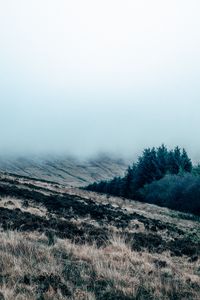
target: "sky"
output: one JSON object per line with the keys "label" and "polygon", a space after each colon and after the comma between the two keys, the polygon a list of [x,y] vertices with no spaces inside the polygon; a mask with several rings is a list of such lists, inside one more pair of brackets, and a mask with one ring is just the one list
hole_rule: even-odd
{"label": "sky", "polygon": [[171,147],[178,145],[185,147],[194,159],[200,159],[200,141],[198,137],[200,125],[200,20],[199,16],[200,6],[199,0],[150,0],[75,0],[71,1],[67,0],[0,0],[0,153],[26,153],[68,153],[78,155],[91,155],[97,152],[108,152],[131,156],[149,146],[158,146],[163,143]]}

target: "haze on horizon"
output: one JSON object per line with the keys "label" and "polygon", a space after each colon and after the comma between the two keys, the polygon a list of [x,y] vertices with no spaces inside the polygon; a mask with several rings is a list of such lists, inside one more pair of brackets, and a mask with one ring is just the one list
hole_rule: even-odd
{"label": "haze on horizon", "polygon": [[130,156],[148,146],[158,146],[163,143],[170,147],[177,145],[186,148],[194,160],[200,159],[200,141],[198,137],[200,125],[200,87],[199,83],[200,73],[200,1],[171,0],[167,1],[154,0],[150,1],[138,0],[106,0],[99,1],[89,0],[82,1],[50,0],[18,1],[10,0],[6,1],[0,0],[0,7],[0,121],[0,154],[55,153],[71,153],[79,155],[92,155],[97,152],[111,152]]}

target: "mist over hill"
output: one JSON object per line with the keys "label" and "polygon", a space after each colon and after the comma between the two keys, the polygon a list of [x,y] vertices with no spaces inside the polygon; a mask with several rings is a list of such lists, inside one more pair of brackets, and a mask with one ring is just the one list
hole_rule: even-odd
{"label": "mist over hill", "polygon": [[127,168],[128,164],[128,161],[118,158],[113,158],[108,155],[102,155],[97,156],[90,159],[86,159],[67,156],[20,156],[8,157],[0,156],[0,172],[6,172],[11,173],[22,176],[45,180],[52,181],[69,186],[83,186],[89,183],[96,181],[105,180],[110,179],[116,176],[122,176]]}

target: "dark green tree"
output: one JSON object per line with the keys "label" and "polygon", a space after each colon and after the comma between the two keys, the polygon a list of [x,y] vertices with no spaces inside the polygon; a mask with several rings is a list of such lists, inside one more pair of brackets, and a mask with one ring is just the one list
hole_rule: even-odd
{"label": "dark green tree", "polygon": [[161,146],[157,148],[157,163],[160,174],[159,175],[159,179],[160,179],[167,173],[168,169],[168,151],[165,145],[163,143]]}
{"label": "dark green tree", "polygon": [[134,168],[129,166],[125,175],[122,182],[122,190],[123,188],[122,195],[123,197],[127,197],[127,198],[131,197],[132,187],[134,172]]}
{"label": "dark green tree", "polygon": [[135,178],[136,188],[138,189],[144,186],[145,184],[150,183],[155,180],[158,180],[160,177],[160,172],[157,159],[156,153],[156,149],[153,147],[152,149],[148,148],[143,151],[143,155],[139,157],[137,165],[137,169],[135,173]]}
{"label": "dark green tree", "polygon": [[[156,148],[148,148],[144,150],[142,155],[138,159],[138,161],[128,168],[126,173],[124,177],[116,177],[109,181],[102,181],[88,186],[87,189],[99,192],[102,192],[119,196],[135,199],[141,200],[141,193],[138,192],[143,187],[161,179],[167,174],[180,175],[180,174],[184,175],[185,172],[192,172],[192,163],[187,154],[184,148],[181,152],[181,149],[177,146],[172,150],[168,150],[165,145],[161,145],[160,147]],[[193,170],[193,174],[195,171],[197,174],[197,170]],[[199,174],[200,172],[198,168]]]}
{"label": "dark green tree", "polygon": [[181,159],[181,151],[179,147],[178,146],[173,150],[169,151],[168,156],[168,172],[171,174],[178,174],[180,171],[182,166],[181,163],[182,162]]}
{"label": "dark green tree", "polygon": [[183,148],[181,156],[181,166],[183,171],[191,173],[192,169],[192,163],[190,159],[187,154],[186,150]]}

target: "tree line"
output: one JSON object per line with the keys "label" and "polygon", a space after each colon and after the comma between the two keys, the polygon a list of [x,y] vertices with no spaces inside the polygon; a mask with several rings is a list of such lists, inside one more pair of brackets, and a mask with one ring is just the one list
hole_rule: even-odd
{"label": "tree line", "polygon": [[[170,150],[164,145],[159,146],[161,147],[155,148],[156,147],[144,149],[142,154],[135,163],[128,167],[124,177],[116,177],[111,180],[96,182],[86,187],[86,189],[94,191],[146,202],[153,203],[171,208],[193,213],[200,214],[200,167],[193,167],[192,162],[185,149],[180,149],[178,146]],[[185,194],[180,192],[185,190]],[[187,199],[182,195],[187,195]]]}

